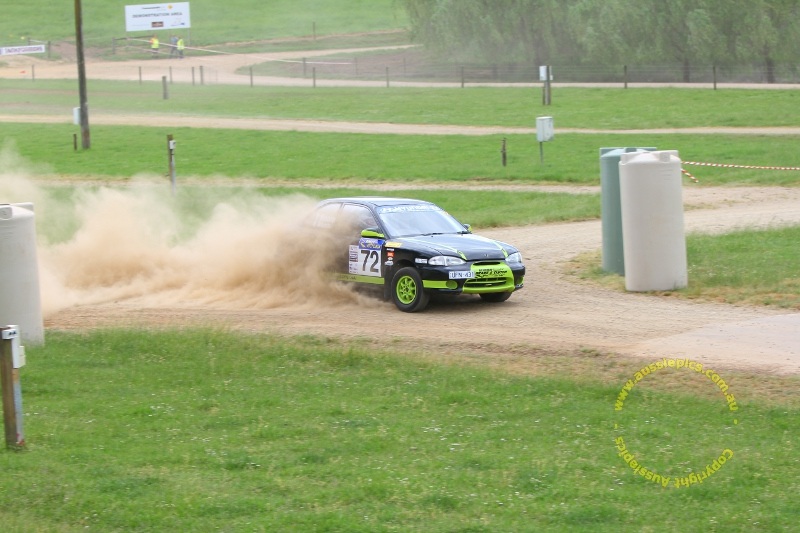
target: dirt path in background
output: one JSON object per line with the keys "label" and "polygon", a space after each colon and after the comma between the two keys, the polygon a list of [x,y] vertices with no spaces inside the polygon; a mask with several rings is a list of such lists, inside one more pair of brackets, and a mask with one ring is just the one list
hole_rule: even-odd
{"label": "dirt path in background", "polygon": [[[95,305],[70,307],[46,318],[47,329],[83,329],[108,326],[154,326],[223,325],[237,330],[320,335],[341,338],[375,339],[387,345],[400,342],[418,346],[420,350],[480,350],[488,355],[546,348],[562,350],[593,349],[653,359],[665,356],[685,356],[722,367],[741,367],[786,373],[800,373],[800,313],[761,308],[697,302],[608,290],[564,276],[563,265],[579,253],[601,248],[600,221],[500,229],[480,233],[514,243],[521,249],[528,267],[525,289],[500,306],[485,305],[476,298],[464,297],[448,305],[433,304],[425,313],[407,314],[395,310],[392,305],[365,298],[323,306],[304,302],[273,309],[248,309],[235,305],[200,305],[182,301],[153,304],[153,298],[137,297]],[[704,188],[685,185],[686,225],[689,231],[721,232],[744,227],[762,227],[800,223],[800,188]],[[158,117],[167,125],[315,131],[356,131],[362,133],[469,134],[533,132],[522,128],[468,128],[445,126],[244,119],[205,119],[193,117]],[[215,83],[250,83],[248,78],[232,73],[236,68],[265,60],[262,54],[191,59],[218,71]],[[35,62],[36,77],[75,78],[75,64],[43,64],[33,59],[16,57],[0,70],[0,77],[23,77],[30,74],[19,71]],[[137,73],[133,64],[105,62],[88,64],[89,78],[129,79]],[[92,115],[95,124],[153,124],[153,117]],[[171,60],[139,61],[156,80],[163,70],[172,65],[185,67],[187,63]],[[510,185],[486,187],[575,192],[596,192],[596,188],[547,187]],[[69,121],[72,117],[8,116],[0,120],[54,122]],[[800,134],[800,128],[762,128],[758,134]],[[263,83],[306,85],[307,80],[269,79]],[[703,133],[745,131],[703,128]]]}

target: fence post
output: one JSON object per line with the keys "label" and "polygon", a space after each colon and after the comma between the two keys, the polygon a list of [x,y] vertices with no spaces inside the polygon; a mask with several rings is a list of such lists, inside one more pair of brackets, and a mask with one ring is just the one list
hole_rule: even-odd
{"label": "fence post", "polygon": [[162,76],[162,87],[163,97],[164,101],[169,99],[167,76]]}
{"label": "fence post", "polygon": [[387,65],[386,70],[386,85],[387,89],[390,85],[389,68]]}
{"label": "fence post", "polygon": [[717,74],[716,65],[713,65],[712,71],[713,81],[713,89],[716,90],[717,88]]}
{"label": "fence post", "polygon": [[0,342],[0,382],[2,386],[2,396],[5,440],[7,448],[18,449],[25,445],[22,421],[22,400],[18,366],[24,365],[24,359],[21,354],[17,354],[15,362],[15,342],[17,350],[22,348],[18,346],[19,338],[19,330],[14,326],[7,326],[2,328],[2,338]]}
{"label": "fence post", "polygon": [[174,198],[176,191],[176,180],[175,159],[174,155],[176,144],[172,134],[168,134],[167,137],[168,159],[168,165],[171,184],[171,189],[172,195]]}
{"label": "fence post", "polygon": [[624,65],[624,88],[627,89],[628,87],[628,66],[626,65]]}
{"label": "fence post", "polygon": [[253,73],[253,69],[251,65],[249,68],[250,83],[250,87],[253,87],[254,85]]}

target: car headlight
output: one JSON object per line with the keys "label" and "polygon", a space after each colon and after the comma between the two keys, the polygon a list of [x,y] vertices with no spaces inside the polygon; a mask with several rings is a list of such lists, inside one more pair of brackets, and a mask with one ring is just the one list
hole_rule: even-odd
{"label": "car headlight", "polygon": [[429,265],[440,266],[454,266],[466,264],[464,260],[458,257],[452,256],[436,256],[429,259],[428,262]]}
{"label": "car headlight", "polygon": [[516,252],[511,254],[506,258],[507,263],[516,263],[521,264],[522,262],[522,257],[520,252]]}

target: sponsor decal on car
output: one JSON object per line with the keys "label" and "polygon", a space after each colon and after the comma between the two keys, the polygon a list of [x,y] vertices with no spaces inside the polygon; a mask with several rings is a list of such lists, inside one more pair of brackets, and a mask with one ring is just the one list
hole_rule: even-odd
{"label": "sponsor decal on car", "polygon": [[360,238],[358,247],[364,249],[379,249],[383,246],[384,242],[382,239],[366,238]]}
{"label": "sponsor decal on car", "polygon": [[503,277],[507,275],[509,271],[505,268],[490,268],[486,269],[480,269],[475,272],[477,278],[498,277]]}
{"label": "sponsor decal on car", "polygon": [[350,274],[365,276],[382,277],[381,253],[381,249],[384,243],[383,239],[361,238],[358,245],[350,245],[349,250],[349,263],[348,270]]}

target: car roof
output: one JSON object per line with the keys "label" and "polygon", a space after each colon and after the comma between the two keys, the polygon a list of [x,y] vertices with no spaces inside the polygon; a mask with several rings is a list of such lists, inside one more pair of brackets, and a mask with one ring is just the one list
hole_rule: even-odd
{"label": "car roof", "polygon": [[374,196],[361,196],[359,197],[350,197],[332,198],[322,201],[321,204],[336,203],[353,203],[378,207],[404,205],[435,205],[430,202],[422,200],[405,198],[398,198]]}

